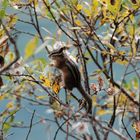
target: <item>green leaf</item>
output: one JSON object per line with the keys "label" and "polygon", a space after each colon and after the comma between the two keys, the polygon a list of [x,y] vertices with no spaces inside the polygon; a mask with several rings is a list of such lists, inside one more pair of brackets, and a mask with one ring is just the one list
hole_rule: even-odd
{"label": "green leaf", "polygon": [[0,11],[0,19],[3,19],[5,15],[5,11],[6,10],[2,9]]}
{"label": "green leaf", "polygon": [[38,44],[38,37],[36,36],[28,42],[25,48],[25,54],[24,55],[25,59],[27,59],[31,57],[34,53]]}
{"label": "green leaf", "polygon": [[135,76],[132,82],[134,88],[137,89],[138,89],[139,85],[139,84],[138,80]]}
{"label": "green leaf", "polygon": [[3,8],[6,9],[8,5],[8,1],[7,0],[3,0],[2,5]]}
{"label": "green leaf", "polygon": [[115,18],[118,13],[120,9],[121,3],[122,0],[112,0],[114,1],[110,0],[106,0],[107,4],[107,7],[109,11],[113,14],[114,18]]}
{"label": "green leaf", "polygon": [[7,133],[11,127],[10,123],[6,123],[8,122],[4,123],[3,129],[4,133]]}

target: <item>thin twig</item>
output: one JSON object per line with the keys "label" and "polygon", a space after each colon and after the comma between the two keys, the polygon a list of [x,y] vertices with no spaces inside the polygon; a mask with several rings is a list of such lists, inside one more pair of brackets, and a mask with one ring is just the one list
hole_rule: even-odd
{"label": "thin twig", "polygon": [[0,20],[0,24],[1,24],[3,28],[11,43],[13,44],[14,48],[15,56],[14,60],[7,65],[5,66],[1,69],[0,70],[0,74],[8,70],[11,66],[17,62],[20,56],[19,52],[17,48],[16,42],[15,41],[11,36],[9,33],[9,32],[5,26],[2,22],[2,20]]}
{"label": "thin twig", "polygon": [[31,118],[29,130],[26,137],[26,140],[28,140],[30,134],[32,129],[33,124],[33,120],[35,113],[35,109],[32,114],[32,117]]}
{"label": "thin twig", "polygon": [[132,140],[134,140],[131,135],[127,129],[126,125],[125,127],[124,118],[126,108],[125,110],[125,108],[128,102],[126,99],[124,106],[124,108],[121,121],[126,132],[130,138]]}

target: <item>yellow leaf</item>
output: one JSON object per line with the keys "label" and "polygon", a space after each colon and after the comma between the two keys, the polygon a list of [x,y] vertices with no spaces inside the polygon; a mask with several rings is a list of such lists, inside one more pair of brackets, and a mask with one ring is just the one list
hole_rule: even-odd
{"label": "yellow leaf", "polygon": [[92,15],[92,11],[89,9],[84,9],[85,14],[89,17],[93,16]]}
{"label": "yellow leaf", "polygon": [[14,59],[14,57],[15,57],[13,52],[9,52],[9,56],[11,63]]}
{"label": "yellow leaf", "polygon": [[120,9],[121,4],[121,0],[116,0],[112,2],[111,0],[105,0],[107,5],[107,9],[114,15],[114,20],[116,17],[116,16],[118,13]]}
{"label": "yellow leaf", "polygon": [[79,3],[76,7],[76,8],[78,11],[82,10],[83,6],[80,4]]}
{"label": "yellow leaf", "polygon": [[14,108],[14,104],[11,100],[11,102],[10,102],[5,106],[9,109],[13,109]]}
{"label": "yellow leaf", "polygon": [[106,46],[107,47],[110,49],[110,53],[113,55],[116,50],[116,49],[113,45],[106,41],[104,41],[104,43]]}
{"label": "yellow leaf", "polygon": [[98,13],[98,0],[92,0],[92,4],[91,9],[95,17]]}
{"label": "yellow leaf", "polygon": [[128,61],[127,60],[117,59],[115,62],[121,65],[127,65],[128,63]]}
{"label": "yellow leaf", "polygon": [[132,126],[134,128],[136,132],[140,132],[140,121],[137,121],[133,123]]}
{"label": "yellow leaf", "polygon": [[7,97],[7,95],[6,94],[2,94],[1,96],[0,94],[0,100],[6,99],[4,98]]}
{"label": "yellow leaf", "polygon": [[50,88],[51,87],[51,83],[50,79],[44,76],[45,75],[40,75],[39,79],[40,77],[40,79],[43,83],[43,85]]}
{"label": "yellow leaf", "polygon": [[118,104],[121,108],[126,102],[127,98],[124,94],[121,93],[119,97],[117,98],[119,98],[118,100]]}
{"label": "yellow leaf", "polygon": [[38,42],[38,37],[36,36],[28,42],[25,49],[25,54],[24,55],[25,59],[27,59],[33,55],[37,46]]}
{"label": "yellow leaf", "polygon": [[132,45],[132,52],[133,56],[136,56],[136,43],[134,39],[133,38]]}
{"label": "yellow leaf", "polygon": [[58,101],[54,99],[52,103],[51,104],[52,109],[57,110],[61,110],[61,106],[59,102]]}
{"label": "yellow leaf", "polygon": [[101,109],[97,111],[96,114],[100,116],[104,115],[112,113],[110,112],[112,111],[108,110]]}
{"label": "yellow leaf", "polygon": [[75,20],[75,24],[79,26],[83,25],[81,24],[83,23],[79,20]]}
{"label": "yellow leaf", "polygon": [[45,80],[44,85],[48,87],[51,87],[51,81],[49,79],[45,78]]}
{"label": "yellow leaf", "polygon": [[43,96],[37,96],[36,99],[45,99],[46,97],[46,95],[41,95]]}
{"label": "yellow leaf", "polygon": [[45,76],[44,75],[40,75],[39,79],[40,77],[40,80],[44,81],[45,80]]}
{"label": "yellow leaf", "polygon": [[13,25],[15,25],[17,21],[17,16],[13,15],[11,15],[10,17],[9,15],[9,20],[8,27],[13,27]]}
{"label": "yellow leaf", "polygon": [[92,96],[92,104],[93,106],[97,106],[97,96]]}
{"label": "yellow leaf", "polygon": [[53,92],[57,94],[58,92],[59,94],[60,89],[60,85],[56,82],[52,85],[52,88]]}
{"label": "yellow leaf", "polygon": [[135,26],[133,24],[129,24],[127,27],[127,31],[128,31],[131,38],[133,38],[133,37],[135,33]]}

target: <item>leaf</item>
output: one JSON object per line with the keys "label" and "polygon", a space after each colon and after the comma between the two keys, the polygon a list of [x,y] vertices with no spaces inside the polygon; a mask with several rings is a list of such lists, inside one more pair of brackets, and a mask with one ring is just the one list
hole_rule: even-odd
{"label": "leaf", "polygon": [[76,7],[77,10],[79,11],[83,9],[83,6],[80,4],[79,3]]}
{"label": "leaf", "polygon": [[51,99],[53,97],[50,97],[50,101],[51,100],[50,102],[52,109],[57,110],[61,110],[61,104],[55,99]]}
{"label": "leaf", "polygon": [[10,102],[6,105],[7,109],[13,109],[14,105],[14,103],[12,101]]}
{"label": "leaf", "polygon": [[41,75],[40,78],[41,81],[43,81],[43,85],[50,88],[51,86],[51,82],[49,78],[48,78],[43,75]]}
{"label": "leaf", "polygon": [[3,128],[4,133],[7,133],[11,127],[10,123],[6,123],[8,122],[4,123]]}
{"label": "leaf", "polygon": [[86,16],[91,17],[92,15],[92,11],[88,8],[87,8],[83,10],[85,12]]}
{"label": "leaf", "polygon": [[124,105],[126,102],[127,98],[122,92],[119,97],[117,98],[119,98],[118,101],[118,106],[120,106],[120,107]]}
{"label": "leaf", "polygon": [[114,51],[117,49],[113,46],[113,45],[108,42],[104,41],[104,44],[110,49]]}
{"label": "leaf", "polygon": [[4,132],[7,133],[11,127],[11,125],[13,122],[15,118],[13,113],[14,112],[18,111],[16,110],[15,110],[12,112],[10,112],[10,117],[7,122],[4,123],[3,128]]}
{"label": "leaf", "polygon": [[132,52],[133,56],[136,56],[136,52],[137,54],[136,49],[136,43],[134,39],[133,38],[132,45]]}
{"label": "leaf", "polygon": [[121,65],[127,65],[128,63],[128,61],[127,60],[123,60],[119,58],[115,61],[115,62]]}
{"label": "leaf", "polygon": [[60,86],[59,83],[55,82],[54,83],[52,86],[52,89],[54,93],[58,94],[60,90]]}
{"label": "leaf", "polygon": [[44,99],[48,96],[45,95],[41,95],[43,96],[37,96],[36,99]]}
{"label": "leaf", "polygon": [[96,114],[97,115],[102,116],[108,114],[112,113],[110,112],[112,111],[108,110],[101,109],[97,111]]}
{"label": "leaf", "polygon": [[25,59],[27,59],[31,57],[33,55],[38,44],[38,37],[36,36],[28,42],[25,48],[25,51],[24,55]]}
{"label": "leaf", "polygon": [[97,96],[94,96],[93,94],[92,99],[92,104],[93,106],[97,106]]}
{"label": "leaf", "polygon": [[114,20],[116,17],[116,16],[118,13],[120,9],[121,4],[121,0],[106,0],[108,10],[113,14]]}
{"label": "leaf", "polygon": [[136,89],[138,89],[139,85],[138,79],[135,77],[132,81],[133,87]]}
{"label": "leaf", "polygon": [[2,94],[1,96],[0,94],[0,101],[4,100],[7,95],[6,94]]}
{"label": "leaf", "polygon": [[0,40],[0,52],[1,56],[3,56],[4,57],[9,51],[8,38],[8,36],[3,36]]}
{"label": "leaf", "polygon": [[98,6],[98,2],[99,4],[98,0],[92,0],[92,11],[93,9],[95,13],[96,11],[94,10],[97,10]]}
{"label": "leaf", "polygon": [[79,20],[75,20],[75,24],[78,26],[81,26],[82,24],[83,23]]}
{"label": "leaf", "polygon": [[3,19],[5,15],[5,10],[1,9],[3,10],[0,10],[0,19]]}
{"label": "leaf", "polygon": [[8,1],[7,0],[3,0],[2,2],[2,6],[5,10],[6,9],[8,5]]}
{"label": "leaf", "polygon": [[80,30],[82,28],[78,27],[70,27],[71,30]]}
{"label": "leaf", "polygon": [[18,18],[16,15],[10,15],[9,17],[9,21],[7,26],[9,27],[13,27],[16,23]]}
{"label": "leaf", "polygon": [[132,126],[134,128],[136,132],[140,132],[140,121],[137,121],[133,123]]}

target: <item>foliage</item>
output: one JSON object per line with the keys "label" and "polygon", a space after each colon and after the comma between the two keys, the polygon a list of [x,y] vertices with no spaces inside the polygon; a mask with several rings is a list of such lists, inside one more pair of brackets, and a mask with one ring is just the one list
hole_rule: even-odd
{"label": "foliage", "polygon": [[[1,128],[1,134],[2,139],[6,139],[10,132],[14,130],[13,128],[27,128],[28,132],[25,138],[27,140],[33,127],[37,124],[44,125],[48,128],[45,121],[52,123],[54,122],[58,129],[51,132],[56,140],[59,131],[64,132],[67,140],[70,136],[74,139],[93,139],[96,135],[96,139],[111,139],[109,134],[112,133],[114,137],[125,140],[129,137],[129,139],[136,139],[140,138],[139,134],[140,104],[140,81],[139,67],[140,51],[140,1],[138,0],[28,0],[24,1],[16,0],[1,0],[0,9],[0,100],[2,105],[0,114]],[[83,115],[85,111],[86,105],[83,105],[78,92],[74,90],[72,94],[68,93],[63,90],[63,82],[61,73],[56,69],[52,67],[48,56],[51,50],[58,48],[60,46],[66,46],[68,55],[78,63],[82,78],[83,84],[87,92],[92,96],[93,106],[93,112],[92,116],[88,115]],[[23,120],[19,121],[15,117],[24,110],[26,113],[31,115],[31,119],[28,125]],[[45,111],[38,115],[38,113],[44,106],[48,113],[44,116],[42,115]],[[120,119],[120,122],[116,128],[115,122]],[[133,134],[132,125],[137,134]],[[37,109],[33,110],[36,105]],[[37,123],[33,120],[36,119]]]}

